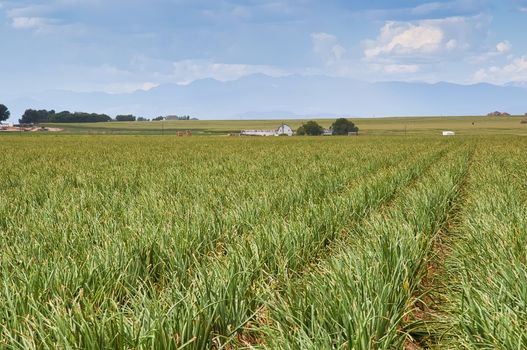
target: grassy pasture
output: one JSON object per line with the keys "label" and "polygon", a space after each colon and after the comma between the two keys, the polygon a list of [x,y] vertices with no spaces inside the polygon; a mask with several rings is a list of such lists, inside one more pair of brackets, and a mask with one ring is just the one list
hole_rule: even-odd
{"label": "grassy pasture", "polygon": [[[401,120],[369,120],[369,130],[382,126],[383,136],[353,137],[232,138],[220,137],[177,138],[170,135],[1,135],[0,145],[0,349],[158,349],[257,348],[286,349],[414,349],[418,348],[527,349],[527,321],[526,200],[527,138],[510,134],[513,126],[490,118],[485,125],[488,135],[463,135],[454,138],[430,137],[443,127],[443,119],[415,120],[425,135],[389,136],[387,130],[398,127]],[[234,122],[201,122],[211,129],[226,131]],[[448,119],[456,132],[471,119]]]}
{"label": "grassy pasture", "polygon": [[[456,117],[411,117],[377,118],[360,118],[352,119],[360,128],[362,134],[373,135],[438,134],[443,130],[452,130],[464,135],[499,134],[506,134],[527,135],[527,124],[520,123],[525,117]],[[305,121],[301,120],[204,120],[190,121],[136,122],[92,123],[68,124],[47,124],[48,126],[65,128],[65,133],[83,134],[98,133],[111,134],[173,134],[178,131],[191,130],[197,135],[224,135],[238,132],[243,129],[275,129],[283,122],[296,129]],[[317,122],[328,128],[335,119],[321,119]]]}

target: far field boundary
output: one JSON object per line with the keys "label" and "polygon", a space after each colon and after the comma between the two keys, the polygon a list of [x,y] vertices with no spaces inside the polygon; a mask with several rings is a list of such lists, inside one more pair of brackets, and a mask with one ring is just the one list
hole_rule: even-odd
{"label": "far field boundary", "polygon": [[[469,116],[451,116],[449,117],[400,117],[378,118],[350,118],[360,129],[360,135],[440,135],[442,131],[454,131],[458,135],[479,135],[496,134],[527,135],[527,124],[521,122],[527,119],[523,116],[503,117]],[[244,129],[256,129],[265,130],[278,128],[282,123],[287,124],[295,130],[307,120],[300,119],[271,120],[199,120],[143,122],[124,122],[43,124],[42,126],[64,129],[63,134],[114,134],[157,135],[175,135],[179,132],[190,130],[193,136],[222,136],[235,135]],[[315,119],[318,123],[327,129],[335,119]]]}

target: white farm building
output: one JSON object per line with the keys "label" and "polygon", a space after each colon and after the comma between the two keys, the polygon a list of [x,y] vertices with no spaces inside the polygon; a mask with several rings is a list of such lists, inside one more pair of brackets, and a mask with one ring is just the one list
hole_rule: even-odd
{"label": "white farm building", "polygon": [[241,136],[280,136],[282,135],[293,136],[294,133],[290,126],[286,124],[282,124],[275,130],[242,130],[240,133]]}
{"label": "white farm building", "polygon": [[444,136],[455,136],[455,132],[453,131],[443,131],[442,134]]}

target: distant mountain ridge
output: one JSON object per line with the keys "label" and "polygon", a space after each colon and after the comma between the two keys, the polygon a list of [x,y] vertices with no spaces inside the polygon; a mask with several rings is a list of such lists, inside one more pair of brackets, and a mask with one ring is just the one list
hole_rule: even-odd
{"label": "distant mountain ridge", "polygon": [[188,85],[166,84],[149,90],[122,94],[88,93],[54,90],[22,96],[4,102],[11,110],[13,119],[18,119],[26,108],[35,108],[103,113],[112,115],[129,113],[150,118],[162,115],[189,115],[203,119],[266,119],[346,116],[367,117],[421,115],[482,115],[495,110],[505,111],[514,114],[524,114],[527,110],[527,89],[519,86],[499,86],[488,84],[461,85],[449,83],[385,82],[371,83],[349,79],[323,76],[306,76],[294,75],[282,77],[270,77],[259,73],[231,81],[223,82],[212,79],[197,80]]}

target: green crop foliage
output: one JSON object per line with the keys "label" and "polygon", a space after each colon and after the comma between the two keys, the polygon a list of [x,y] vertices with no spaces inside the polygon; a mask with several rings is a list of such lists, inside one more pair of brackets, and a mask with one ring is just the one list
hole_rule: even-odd
{"label": "green crop foliage", "polygon": [[245,348],[295,349],[397,349],[410,347],[514,349],[526,349],[527,306],[526,213],[527,139],[520,136],[442,138],[437,136],[292,138],[249,138],[110,135],[0,135],[0,349],[224,349]]}

